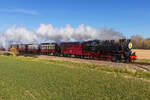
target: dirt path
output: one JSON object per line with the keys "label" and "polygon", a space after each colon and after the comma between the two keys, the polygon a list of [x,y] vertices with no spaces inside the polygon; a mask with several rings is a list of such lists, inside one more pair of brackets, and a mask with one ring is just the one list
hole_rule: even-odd
{"label": "dirt path", "polygon": [[105,61],[95,60],[84,59],[74,58],[61,57],[53,56],[48,56],[41,55],[37,56],[38,58],[39,59],[44,59],[53,60],[68,61],[79,63],[83,63],[94,64],[102,66],[113,67],[129,68],[135,69],[138,70],[136,69],[144,70],[148,70],[149,71],[150,70],[150,66],[148,65],[149,66],[135,64],[131,64],[121,63],[117,63],[109,61]]}

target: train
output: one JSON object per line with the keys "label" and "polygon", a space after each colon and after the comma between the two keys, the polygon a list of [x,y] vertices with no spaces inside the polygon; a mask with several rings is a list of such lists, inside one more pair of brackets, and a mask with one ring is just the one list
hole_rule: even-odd
{"label": "train", "polygon": [[11,48],[13,47],[17,49],[20,55],[21,54],[25,54],[29,53],[32,54],[49,55],[59,56],[68,57],[84,58],[88,59],[105,60],[109,60],[113,62],[134,62],[132,61],[136,60],[136,56],[135,52],[132,52],[132,48],[133,46],[130,39],[120,39],[116,40],[92,40],[80,42],[69,42],[53,43],[49,43],[33,44],[13,44],[9,47]]}
{"label": "train", "polygon": [[1,47],[0,50],[1,51],[6,51],[6,49]]}

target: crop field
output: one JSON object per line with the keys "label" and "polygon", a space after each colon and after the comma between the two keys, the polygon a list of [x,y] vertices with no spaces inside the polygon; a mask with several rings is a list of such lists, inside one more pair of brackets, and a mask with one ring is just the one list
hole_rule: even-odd
{"label": "crop field", "polygon": [[140,59],[145,59],[150,60],[150,50],[145,50],[139,49],[135,49],[131,51],[136,52],[136,54],[139,60]]}
{"label": "crop field", "polygon": [[0,56],[0,100],[150,100],[150,72],[148,71],[134,70],[119,68],[106,67],[93,65],[94,64],[81,64],[73,62],[66,61],[46,60],[40,60],[36,58],[25,57]]}
{"label": "crop field", "polygon": [[139,49],[135,49],[131,51],[136,52],[137,58],[136,62],[141,62],[139,63],[143,62],[146,63],[150,63],[150,50],[145,50]]}

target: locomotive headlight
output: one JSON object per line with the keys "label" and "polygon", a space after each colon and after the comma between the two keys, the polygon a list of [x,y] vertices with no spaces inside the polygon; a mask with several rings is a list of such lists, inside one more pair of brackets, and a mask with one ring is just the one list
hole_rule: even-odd
{"label": "locomotive headlight", "polygon": [[128,48],[131,49],[132,49],[133,46],[131,42],[128,44]]}

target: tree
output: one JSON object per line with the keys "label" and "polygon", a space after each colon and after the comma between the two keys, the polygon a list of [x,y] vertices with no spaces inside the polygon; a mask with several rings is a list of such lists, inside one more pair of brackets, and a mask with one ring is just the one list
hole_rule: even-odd
{"label": "tree", "polygon": [[150,39],[146,39],[143,41],[144,45],[144,49],[150,49]]}
{"label": "tree", "polygon": [[133,48],[138,49],[143,49],[144,47],[144,43],[143,42],[144,40],[142,36],[138,35],[133,35],[132,37],[131,35],[131,40],[133,44]]}

